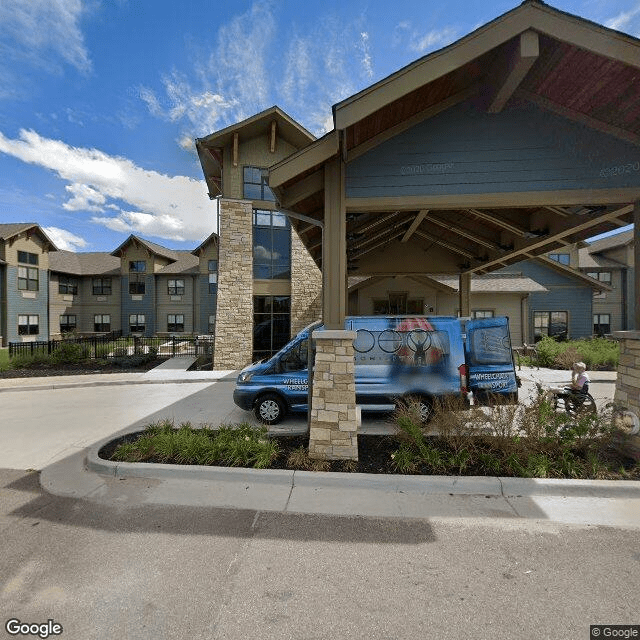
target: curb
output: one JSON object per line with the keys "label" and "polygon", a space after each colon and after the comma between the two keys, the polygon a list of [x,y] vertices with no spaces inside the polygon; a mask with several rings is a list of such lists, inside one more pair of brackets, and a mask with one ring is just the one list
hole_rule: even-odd
{"label": "curb", "polygon": [[410,476],[395,474],[378,474],[249,469],[245,468],[143,463],[123,463],[104,460],[98,457],[99,450],[115,438],[110,437],[90,447],[85,460],[86,469],[100,475],[121,478],[143,478],[165,480],[192,480],[264,485],[269,484],[320,490],[361,490],[393,494],[402,493],[425,496],[432,495],[462,495],[503,497],[544,496],[583,498],[640,499],[640,481],[544,479],[480,476]]}
{"label": "curb", "polygon": [[95,381],[64,383],[56,383],[36,385],[29,385],[17,387],[0,387],[0,393],[7,392],[22,392],[38,390],[44,390],[67,389],[106,386],[140,385],[151,384],[170,384],[213,383],[218,382],[226,378],[201,378],[187,379],[181,378],[179,379],[159,379],[131,380]]}

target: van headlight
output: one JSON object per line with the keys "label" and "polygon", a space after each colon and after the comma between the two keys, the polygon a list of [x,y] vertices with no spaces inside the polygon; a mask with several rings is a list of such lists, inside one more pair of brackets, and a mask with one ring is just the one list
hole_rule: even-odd
{"label": "van headlight", "polygon": [[253,376],[253,372],[244,372],[246,373],[241,373],[238,377],[237,382],[240,383],[246,383],[250,381]]}

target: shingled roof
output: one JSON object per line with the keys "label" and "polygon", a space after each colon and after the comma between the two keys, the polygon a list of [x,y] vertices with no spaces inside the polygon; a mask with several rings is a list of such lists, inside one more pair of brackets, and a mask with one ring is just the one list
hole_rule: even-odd
{"label": "shingled roof", "polygon": [[50,270],[56,272],[75,275],[92,275],[117,274],[120,269],[120,259],[107,252],[75,252],[60,250],[50,255]]}

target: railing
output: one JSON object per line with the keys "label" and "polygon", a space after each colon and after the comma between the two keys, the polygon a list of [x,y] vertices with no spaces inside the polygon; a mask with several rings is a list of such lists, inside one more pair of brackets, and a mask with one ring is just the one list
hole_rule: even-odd
{"label": "railing", "polygon": [[131,336],[122,336],[120,332],[112,332],[108,334],[79,338],[67,338],[60,340],[21,342],[9,342],[9,358],[32,357],[38,355],[52,355],[60,349],[68,348],[68,345],[78,345],[82,350],[82,357],[89,359],[101,359],[118,358],[136,355],[154,354],[160,357],[193,356],[209,356],[213,354],[214,336],[189,336],[185,337],[173,336],[164,337],[160,336],[147,337]]}

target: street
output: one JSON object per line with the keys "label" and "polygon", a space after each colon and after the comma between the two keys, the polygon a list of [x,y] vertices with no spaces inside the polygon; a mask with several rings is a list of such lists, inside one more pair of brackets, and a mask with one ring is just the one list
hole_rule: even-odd
{"label": "street", "polygon": [[[268,511],[266,506],[247,507],[255,487],[246,487],[248,498],[239,509],[207,506],[206,483],[196,488],[197,480],[172,483],[151,478],[110,478],[107,483],[88,481],[94,493],[54,495],[41,488],[37,469],[62,484],[75,482],[69,461],[82,459],[84,448],[112,434],[164,418],[216,423],[240,421],[250,416],[233,406],[229,379],[213,383],[129,385],[1,392],[0,461],[0,610],[3,637],[11,637],[5,625],[11,619],[30,624],[61,624],[63,638],[82,640],[121,638],[315,639],[514,638],[588,639],[590,624],[639,624],[636,588],[640,581],[640,528],[561,523],[563,510],[596,504],[596,499],[510,499],[512,505],[531,513],[521,518],[487,495],[434,497],[396,493],[391,509],[419,497],[422,517],[332,515],[330,502],[341,499],[328,488],[298,486],[284,511]],[[305,424],[302,417],[282,423],[297,430]],[[363,513],[376,506],[363,504]]]}
{"label": "street", "polygon": [[4,621],[14,618],[31,623],[53,620],[63,626],[62,638],[77,640],[211,638],[229,640],[249,638],[362,639],[466,638],[483,639],[518,638],[589,639],[589,624],[638,624],[637,586],[640,582],[640,532],[614,528],[562,525],[541,521],[493,519],[386,519],[136,504],[134,498],[108,505],[50,495],[40,490],[36,474],[5,470],[0,474],[1,502],[0,610]]}

